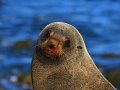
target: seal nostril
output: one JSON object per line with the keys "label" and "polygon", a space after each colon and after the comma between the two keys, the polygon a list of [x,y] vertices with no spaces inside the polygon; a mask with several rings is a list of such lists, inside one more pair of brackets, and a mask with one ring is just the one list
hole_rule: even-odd
{"label": "seal nostril", "polygon": [[55,48],[55,45],[54,44],[50,44],[49,47],[51,49]]}

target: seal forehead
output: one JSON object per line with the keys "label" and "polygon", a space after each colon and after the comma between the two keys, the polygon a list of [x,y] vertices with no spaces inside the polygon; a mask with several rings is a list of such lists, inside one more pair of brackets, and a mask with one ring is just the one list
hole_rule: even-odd
{"label": "seal forehead", "polygon": [[57,30],[71,30],[72,28],[69,24],[61,22],[56,22],[49,24],[43,29],[46,30],[50,29]]}
{"label": "seal forehead", "polygon": [[[76,29],[70,25],[66,23],[60,22],[56,22],[49,24],[44,28],[42,32],[44,33],[44,32],[48,31],[60,34],[64,36],[68,36],[68,37],[72,36],[73,39],[74,35],[74,31],[75,33]],[[42,34],[42,33],[41,32],[41,34]]]}

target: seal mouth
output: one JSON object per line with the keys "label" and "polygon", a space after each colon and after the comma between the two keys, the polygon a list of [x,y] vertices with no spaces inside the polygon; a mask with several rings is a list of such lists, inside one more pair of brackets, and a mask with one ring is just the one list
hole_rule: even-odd
{"label": "seal mouth", "polygon": [[62,45],[61,45],[59,40],[57,38],[51,37],[46,43],[44,47],[44,51],[46,56],[47,57],[52,59],[60,57],[62,53]]}

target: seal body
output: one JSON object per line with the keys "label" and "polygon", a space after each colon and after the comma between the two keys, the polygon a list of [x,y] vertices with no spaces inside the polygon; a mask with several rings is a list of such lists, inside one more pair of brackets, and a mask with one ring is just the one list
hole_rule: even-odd
{"label": "seal body", "polygon": [[35,50],[33,57],[32,64],[32,75],[33,89],[36,90],[116,90],[103,76],[97,68],[93,61],[92,60],[87,50],[81,35],[76,28],[66,23],[62,22],[54,22],[56,23],[52,23],[46,26],[40,34]]}

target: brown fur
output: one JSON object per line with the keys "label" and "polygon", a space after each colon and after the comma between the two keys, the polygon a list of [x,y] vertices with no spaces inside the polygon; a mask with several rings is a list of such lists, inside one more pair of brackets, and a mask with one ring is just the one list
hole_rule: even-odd
{"label": "brown fur", "polygon": [[[49,42],[48,40],[44,48],[44,52],[47,53],[46,56],[52,58],[56,58],[60,56],[62,52],[62,48],[61,45],[60,45],[58,40],[54,38],[50,38]],[[49,47],[52,42],[54,44],[54,48],[52,49],[49,48]]]}
{"label": "brown fur", "polygon": [[[46,26],[40,34],[37,45],[39,46],[40,44],[40,51],[38,47],[37,49],[36,47],[32,62],[32,73],[33,89],[36,90],[116,90],[102,75],[99,71],[94,63],[91,58],[87,51],[83,40],[81,35],[80,34],[77,29],[70,25],[62,22],[54,22],[56,23],[52,23]],[[48,53],[51,55],[47,57],[45,54],[49,52],[46,50],[48,47],[43,48],[45,47],[43,46],[48,45],[44,43],[49,43],[48,39],[53,40],[54,45],[55,43],[55,48],[51,51],[55,53]],[[52,35],[56,38],[57,38],[57,41],[55,38],[54,40],[50,38],[50,36],[46,39],[44,39],[44,35],[46,31],[50,31],[56,34],[50,34]],[[71,45],[65,45],[65,40],[69,40],[70,41],[66,43]],[[60,35],[62,37],[60,38],[59,38],[56,37]],[[56,58],[55,60],[51,57],[55,57]],[[59,43],[58,45],[58,40],[59,39]],[[45,53],[44,51],[45,49]],[[61,52],[62,50],[62,54]]]}

